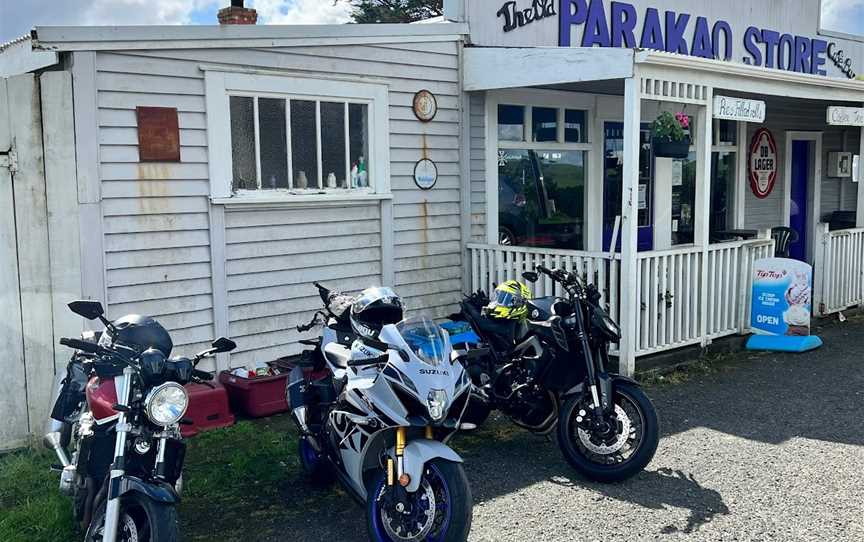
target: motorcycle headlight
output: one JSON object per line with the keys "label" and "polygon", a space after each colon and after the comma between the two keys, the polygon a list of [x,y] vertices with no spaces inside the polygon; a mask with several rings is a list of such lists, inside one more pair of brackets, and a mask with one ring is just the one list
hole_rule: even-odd
{"label": "motorcycle headlight", "polygon": [[182,419],[186,412],[189,401],[188,394],[185,388],[177,383],[173,382],[167,382],[153,389],[148,395],[145,401],[145,411],[148,417],[154,424],[162,426],[168,426],[176,424]]}
{"label": "motorcycle headlight", "polygon": [[427,398],[427,403],[429,414],[433,421],[440,421],[446,415],[447,395],[444,390],[431,390]]}

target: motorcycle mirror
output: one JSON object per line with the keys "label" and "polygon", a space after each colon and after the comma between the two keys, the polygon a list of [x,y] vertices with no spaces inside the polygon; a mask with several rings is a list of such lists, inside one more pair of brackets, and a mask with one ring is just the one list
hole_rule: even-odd
{"label": "motorcycle mirror", "polygon": [[536,283],[539,278],[539,274],[533,271],[526,271],[522,273],[522,277],[526,280],[532,283]]}
{"label": "motorcycle mirror", "polygon": [[101,317],[104,313],[103,307],[99,301],[81,300],[77,300],[68,304],[69,309],[74,313],[89,320],[95,320]]}
{"label": "motorcycle mirror", "polygon": [[218,353],[229,352],[235,349],[237,345],[235,342],[225,337],[221,337],[213,341],[211,345],[214,353]]}

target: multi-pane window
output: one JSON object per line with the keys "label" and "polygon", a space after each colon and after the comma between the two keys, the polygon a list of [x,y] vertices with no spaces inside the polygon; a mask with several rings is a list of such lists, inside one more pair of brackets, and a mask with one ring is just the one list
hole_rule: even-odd
{"label": "multi-pane window", "polygon": [[499,105],[497,118],[498,132],[498,234],[499,244],[526,246],[577,249],[583,248],[584,211],[587,151],[590,147],[587,143],[587,115],[585,111],[554,107],[518,105]]}
{"label": "multi-pane window", "polygon": [[317,191],[359,189],[370,188],[369,131],[369,104],[357,101],[256,95],[230,95],[229,99],[232,164],[232,190],[266,190]]}
{"label": "multi-pane window", "polygon": [[733,226],[733,188],[737,174],[738,146],[739,141],[737,135],[738,125],[735,121],[715,119],[713,125],[712,150],[711,207],[711,214],[709,220],[709,236],[713,242],[725,240],[731,236],[727,231]]}

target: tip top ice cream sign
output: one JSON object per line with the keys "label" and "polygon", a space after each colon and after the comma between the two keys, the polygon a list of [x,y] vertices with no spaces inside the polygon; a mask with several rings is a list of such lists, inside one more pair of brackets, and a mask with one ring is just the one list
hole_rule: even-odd
{"label": "tip top ice cream sign", "polygon": [[[710,20],[703,16],[649,7],[640,12],[632,3],[597,0],[536,0],[527,4],[510,0],[502,5],[497,14],[505,33],[557,15],[559,19],[559,46],[643,48],[711,59],[741,62],[748,65],[826,76],[828,66],[833,64],[841,75],[853,79],[857,76],[851,55],[835,42],[750,25],[739,36],[727,20]],[[743,39],[743,50],[735,57],[738,41]]]}

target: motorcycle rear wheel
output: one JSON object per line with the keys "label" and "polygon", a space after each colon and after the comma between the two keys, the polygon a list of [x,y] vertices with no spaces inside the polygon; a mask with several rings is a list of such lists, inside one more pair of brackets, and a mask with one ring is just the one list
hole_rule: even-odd
{"label": "motorcycle rear wheel", "polygon": [[[146,542],[175,542],[180,541],[177,511],[173,504],[160,503],[137,493],[131,493],[121,497],[121,509],[117,542],[127,542],[131,541]],[[102,542],[106,508],[106,500],[103,499],[95,513],[85,536],[85,542]]]}
{"label": "motorcycle rear wheel", "polygon": [[[588,449],[583,440],[588,437],[588,432],[583,429],[581,436],[577,419],[581,410],[588,410],[588,402],[584,396],[577,396],[568,400],[562,409],[558,424],[558,436],[559,446],[569,464],[583,476],[591,480],[605,483],[622,481],[633,476],[645,468],[655,454],[659,439],[659,424],[655,408],[645,393],[637,386],[624,382],[615,382],[613,400],[616,406],[616,413],[622,412],[637,419],[629,420],[627,424],[618,424],[619,431],[624,427],[629,431],[621,449],[614,451],[616,444],[610,444],[608,450],[602,450],[603,444],[595,445],[593,451]],[[620,450],[631,452],[625,457]],[[612,442],[617,437],[612,434]]]}
{"label": "motorcycle rear wheel", "polygon": [[426,464],[420,489],[412,495],[416,498],[420,496],[426,486],[432,489],[435,501],[434,523],[429,533],[420,538],[393,538],[388,535],[384,522],[389,515],[399,513],[387,509],[383,499],[386,489],[386,473],[382,471],[371,482],[367,496],[366,516],[369,539],[373,542],[466,542],[470,530],[473,512],[473,501],[467,477],[461,464],[449,462],[442,459],[435,459]]}

